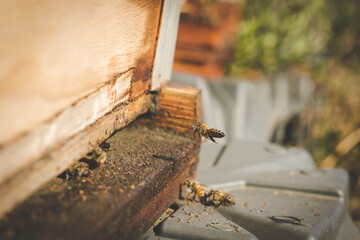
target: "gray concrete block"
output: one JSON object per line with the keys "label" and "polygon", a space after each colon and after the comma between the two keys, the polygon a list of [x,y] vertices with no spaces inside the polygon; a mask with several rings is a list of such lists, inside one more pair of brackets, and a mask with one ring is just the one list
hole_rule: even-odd
{"label": "gray concrete block", "polygon": [[232,239],[257,240],[257,238],[246,230],[223,216],[212,207],[206,207],[197,203],[190,205],[185,205],[179,208],[175,213],[160,224],[155,230],[157,236],[175,239],[197,240],[204,239],[211,240],[226,239],[230,240]]}

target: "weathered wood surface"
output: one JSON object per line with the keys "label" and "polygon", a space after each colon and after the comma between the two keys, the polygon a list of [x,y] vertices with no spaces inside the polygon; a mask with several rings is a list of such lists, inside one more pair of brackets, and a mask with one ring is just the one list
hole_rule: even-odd
{"label": "weathered wood surface", "polygon": [[201,90],[197,88],[192,87],[171,82],[167,82],[169,83],[163,85],[156,99],[157,102],[156,109],[154,116],[153,115],[154,123],[158,126],[163,127],[174,130],[178,132],[182,132],[192,134],[194,133],[194,124],[198,122],[202,123],[202,103]]}
{"label": "weathered wood surface", "polygon": [[48,1],[40,4],[37,2],[27,3],[19,1],[1,2],[0,7],[0,83],[0,184],[24,167],[47,155],[60,145],[121,103],[133,99],[149,90],[161,7],[161,0],[133,1],[103,1],[99,3],[90,3],[86,1]]}
{"label": "weathered wood surface", "polygon": [[134,76],[134,69],[131,69],[109,83],[108,83],[93,93],[80,100],[72,106],[61,112],[52,120],[47,122],[36,128],[21,138],[21,140],[15,142],[0,150],[0,183],[3,183],[5,180],[18,171],[24,166],[32,163],[38,159],[50,154],[56,148],[60,147],[69,138],[81,131],[111,110],[120,103],[128,100],[131,88],[131,81]]}
{"label": "weathered wood surface", "polygon": [[32,130],[45,120],[51,121],[54,116],[86,96],[95,91],[118,75],[127,72],[132,68],[136,69],[131,94],[133,98],[148,90],[153,64],[162,1],[158,0],[110,1],[90,2],[85,0],[75,1],[68,0],[62,1],[32,1],[16,0],[14,1],[1,1],[0,6],[0,117],[0,145],[4,146],[15,141]]}
{"label": "weathered wood surface", "polygon": [[0,216],[9,211],[20,202],[28,196],[32,192],[36,190],[39,186],[60,173],[75,161],[79,159],[111,135],[115,130],[123,128],[135,120],[137,116],[143,114],[148,110],[150,103],[150,95],[142,95],[135,100],[126,104],[121,105],[80,132],[75,135],[57,149],[55,149],[48,155],[41,158],[34,163],[18,171],[16,175],[3,182],[0,186]]}
{"label": "weathered wood surface", "polygon": [[[43,183],[63,170],[108,137],[116,130],[124,127],[148,110],[151,100],[148,94],[153,81],[158,85],[165,79],[152,76],[153,69],[161,61],[154,62],[155,55],[160,47],[157,38],[163,39],[167,35],[173,39],[177,32],[170,29],[171,24],[176,24],[178,2],[165,0],[103,1],[98,3],[85,1],[51,1],[26,3],[22,0],[0,3],[0,140],[0,217]],[[170,63],[157,72],[161,74],[172,68]],[[172,62],[173,55],[170,54],[167,59],[164,55],[161,59]]]}
{"label": "weathered wood surface", "polygon": [[0,239],[137,239],[146,231],[179,196],[180,185],[189,177],[194,177],[197,163],[200,141],[195,141],[191,136],[157,128],[145,125],[143,120],[142,124],[134,123],[128,127],[119,131],[106,141],[114,149],[107,152],[107,159],[103,166],[92,170],[88,176],[67,179],[53,179],[41,188],[27,200],[15,208],[13,212],[4,216],[0,222]]}
{"label": "weathered wood surface", "polygon": [[[161,91],[153,97],[152,112],[143,117],[128,127],[117,132],[106,141],[113,150],[107,151],[107,159],[103,166],[89,170],[89,175],[64,179],[55,178],[44,185],[25,201],[17,206],[13,211],[5,215],[0,221],[0,238],[7,239],[135,239],[141,236],[179,196],[180,185],[189,177],[194,177],[196,169],[201,140],[193,137],[190,123],[201,118],[201,96],[201,92],[194,88],[171,84],[163,86]],[[35,168],[23,173],[28,175],[15,180],[7,185],[8,189],[0,189],[0,196],[7,196],[0,201],[0,206],[7,205],[18,196],[27,188],[42,175],[46,179],[63,166],[67,166],[70,162],[67,157],[77,148],[88,147],[87,141],[100,140],[91,129],[85,129],[76,141],[80,145],[69,143],[67,147],[59,150],[49,163],[45,159],[37,164]],[[105,132],[109,123],[126,125],[132,121],[119,122],[114,121],[122,114],[126,116],[135,109],[141,109],[136,104],[144,105],[143,110],[147,109],[146,103],[151,95],[142,95],[127,106],[127,112],[123,112],[126,107],[119,107],[120,114],[115,110],[91,126]],[[172,117],[163,115],[164,111],[174,115]],[[158,121],[163,121],[158,129]],[[99,142],[93,142],[89,145],[99,144]],[[23,181],[30,178],[29,183]],[[168,128],[181,131],[167,130]],[[176,122],[172,121],[176,116]]]}

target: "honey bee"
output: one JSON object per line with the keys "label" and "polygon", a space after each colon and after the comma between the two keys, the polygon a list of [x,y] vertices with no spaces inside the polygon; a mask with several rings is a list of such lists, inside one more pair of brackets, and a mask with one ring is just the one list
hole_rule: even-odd
{"label": "honey bee", "polygon": [[214,139],[215,138],[223,138],[225,135],[222,131],[214,128],[212,128],[204,124],[202,124],[198,122],[197,121],[195,125],[194,123],[194,133],[198,133],[201,136],[212,141],[212,142],[217,143]]}
{"label": "honey bee", "polygon": [[87,176],[89,173],[89,168],[87,164],[86,163],[82,163],[78,161],[72,165],[67,169],[61,173],[58,177],[62,178],[66,180],[73,178]]}
{"label": "honey bee", "polygon": [[[235,202],[230,196],[230,195],[220,190],[211,189],[205,185],[203,185],[193,180],[187,179],[184,184],[190,191],[187,195],[186,194],[185,200],[189,200],[190,198],[193,202],[197,196],[201,204],[209,206],[215,206],[215,208],[217,208],[221,206],[227,206],[235,204]],[[211,190],[208,191],[204,190],[207,188]]]}
{"label": "honey bee", "polygon": [[217,208],[222,205],[225,206],[227,206],[235,204],[235,202],[230,196],[230,195],[220,190],[215,190],[211,189],[207,195],[206,203],[213,205]]}
{"label": "honey bee", "polygon": [[197,196],[199,200],[202,204],[207,204],[207,194],[206,190],[202,187],[202,185],[195,181],[189,179],[187,180],[186,180],[184,184],[191,192],[189,192],[185,198],[185,200],[188,200],[190,195],[192,194],[192,201],[194,201]]}
{"label": "honey bee", "polygon": [[114,149],[110,148],[110,144],[104,142],[99,146],[101,147],[97,147],[86,155],[85,157],[81,159],[77,162],[72,165],[67,169],[61,173],[58,177],[62,178],[67,180],[72,177],[80,177],[89,175],[89,169],[94,169],[100,166],[104,163],[105,163],[107,156],[105,151],[109,151]]}
{"label": "honey bee", "polygon": [[111,149],[110,143],[108,143],[106,141],[102,142],[99,146],[102,150],[106,151],[110,151],[114,149],[112,147]]}
{"label": "honey bee", "polygon": [[87,154],[86,157],[86,163],[87,161],[91,169],[95,168],[99,166],[104,163],[105,163],[107,156],[105,151],[100,147],[95,147],[95,149]]}

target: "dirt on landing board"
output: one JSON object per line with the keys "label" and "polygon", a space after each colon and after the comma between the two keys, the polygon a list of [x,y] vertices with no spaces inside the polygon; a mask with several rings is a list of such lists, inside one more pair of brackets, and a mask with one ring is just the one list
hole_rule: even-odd
{"label": "dirt on landing board", "polygon": [[[85,175],[77,176],[58,177],[45,184],[29,198],[0,220],[0,239],[93,239],[130,238],[141,236],[178,196],[179,186],[187,177],[193,176],[196,168],[200,142],[190,136],[150,126],[150,121],[142,120],[141,123],[136,122],[116,133],[105,142],[111,144],[106,152],[106,161],[98,167],[87,170]],[[87,161],[81,160],[82,165]]]}

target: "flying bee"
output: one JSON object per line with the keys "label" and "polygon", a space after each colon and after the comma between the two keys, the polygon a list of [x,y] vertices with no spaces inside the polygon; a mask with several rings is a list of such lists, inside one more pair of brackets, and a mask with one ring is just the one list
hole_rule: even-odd
{"label": "flying bee", "polygon": [[186,195],[185,200],[188,200],[190,195],[192,194],[192,201],[194,201],[197,196],[201,204],[207,204],[207,194],[206,190],[202,187],[202,185],[197,182],[193,180],[187,179],[184,184],[190,191],[190,192]]}
{"label": "flying bee", "polygon": [[205,137],[205,138],[210,140],[215,143],[218,143],[213,139],[216,138],[223,138],[225,135],[222,131],[214,128],[212,128],[204,124],[202,124],[198,122],[197,121],[195,125],[194,123],[194,133],[198,133],[201,136]]}
{"label": "flying bee", "polygon": [[227,206],[235,204],[235,202],[230,196],[230,195],[220,190],[215,190],[211,189],[207,195],[206,203],[213,205],[217,208],[222,205],[225,206]]}

